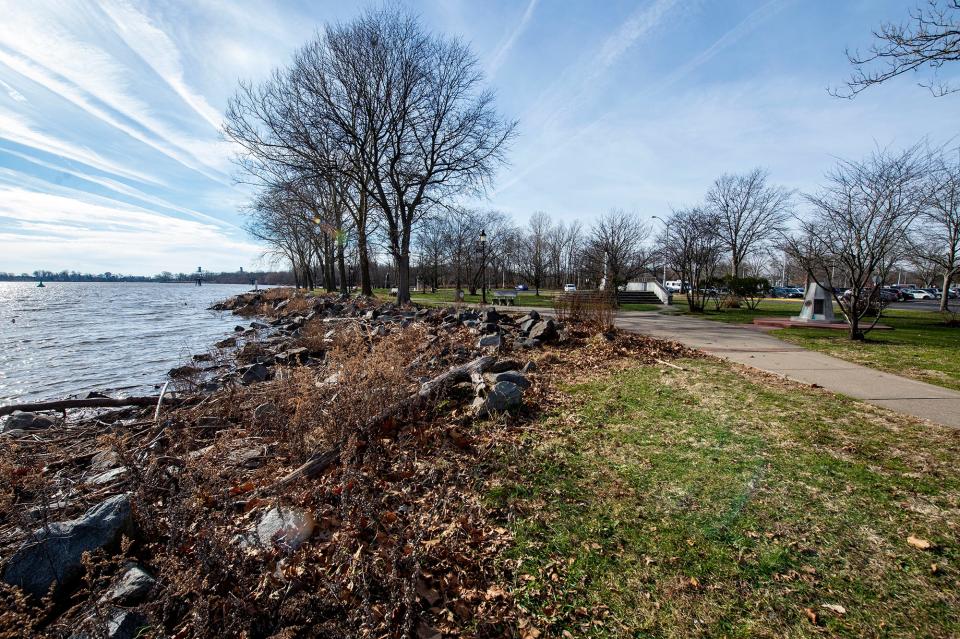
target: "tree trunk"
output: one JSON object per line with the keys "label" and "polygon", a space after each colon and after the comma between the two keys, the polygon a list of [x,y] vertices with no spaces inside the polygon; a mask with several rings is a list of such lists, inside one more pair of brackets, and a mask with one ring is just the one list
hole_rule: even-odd
{"label": "tree trunk", "polygon": [[361,287],[361,295],[368,297],[373,297],[368,251],[367,237],[365,225],[357,225],[357,231],[358,251]]}
{"label": "tree trunk", "polygon": [[410,301],[410,292],[409,288],[410,278],[410,258],[409,253],[405,253],[398,256],[396,261],[398,270],[397,279],[397,302],[399,305],[408,304]]}
{"label": "tree trunk", "polygon": [[948,310],[949,300],[949,294],[950,286],[953,274],[953,270],[946,270],[943,277],[943,281],[941,291],[941,297],[939,307],[940,312],[945,312]]}
{"label": "tree trunk", "polygon": [[345,249],[343,243],[338,241],[337,258],[337,265],[339,273],[340,285],[340,293],[345,296],[349,294],[348,287],[345,260]]}

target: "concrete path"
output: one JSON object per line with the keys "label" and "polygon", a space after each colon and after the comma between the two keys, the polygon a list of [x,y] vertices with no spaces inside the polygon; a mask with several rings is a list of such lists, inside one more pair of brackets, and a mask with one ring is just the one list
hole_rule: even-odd
{"label": "concrete path", "polygon": [[651,312],[618,313],[617,324],[620,328],[660,338],[678,341],[716,356],[805,383],[816,384],[829,390],[898,412],[954,427],[960,427],[960,392],[882,372],[789,344],[749,326],[727,324],[680,315]]}
{"label": "concrete path", "polygon": [[[960,428],[960,392],[908,379],[855,364],[784,342],[749,325],[726,324],[668,312],[638,312],[624,311],[617,314],[616,323],[619,328],[664,339],[677,341],[712,355],[801,382],[811,384],[897,412]],[[516,312],[535,310],[545,315],[553,315],[552,309],[521,307],[497,307]]]}

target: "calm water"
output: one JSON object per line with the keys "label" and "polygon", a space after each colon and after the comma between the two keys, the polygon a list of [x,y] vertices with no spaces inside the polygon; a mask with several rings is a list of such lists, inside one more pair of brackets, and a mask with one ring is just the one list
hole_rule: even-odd
{"label": "calm water", "polygon": [[169,369],[184,362],[192,354],[208,350],[214,342],[231,333],[240,318],[206,310],[214,301],[251,289],[247,286],[207,284],[201,287],[185,284],[95,283],[48,283],[45,288],[37,288],[34,283],[0,283],[0,405],[25,401],[58,399],[95,390],[125,395],[148,393],[164,382]]}

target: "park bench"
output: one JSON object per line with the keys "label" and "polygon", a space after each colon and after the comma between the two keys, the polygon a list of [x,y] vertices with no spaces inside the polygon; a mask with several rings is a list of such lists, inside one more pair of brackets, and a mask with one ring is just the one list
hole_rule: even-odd
{"label": "park bench", "polygon": [[492,299],[494,306],[501,302],[505,305],[516,305],[518,294],[516,290],[494,290],[492,294]]}

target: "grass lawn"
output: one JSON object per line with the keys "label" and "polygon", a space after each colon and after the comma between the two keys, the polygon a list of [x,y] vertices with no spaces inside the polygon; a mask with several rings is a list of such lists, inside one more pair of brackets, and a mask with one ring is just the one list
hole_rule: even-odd
{"label": "grass lawn", "polygon": [[[781,339],[852,362],[944,387],[960,390],[960,328],[946,326],[941,315],[935,312],[890,309],[884,312],[881,323],[893,327],[893,331],[874,331],[869,333],[867,342],[859,343],[850,341],[843,331],[794,328],[777,330],[770,332]],[[715,311],[711,310],[699,316],[710,320],[734,323],[750,323],[755,317],[789,316],[799,314],[800,302],[796,300],[765,300],[755,312],[744,308]]]}
{"label": "grass lawn", "polygon": [[509,556],[520,565],[515,591],[519,603],[539,618],[538,632],[551,637],[821,637],[947,637],[960,635],[960,477],[957,472],[960,432],[926,425],[850,400],[756,374],[737,372],[713,360],[681,360],[684,371],[637,366],[562,388],[565,399],[526,436],[525,445],[507,460],[507,478],[490,490],[490,501],[510,513],[515,542]]}

